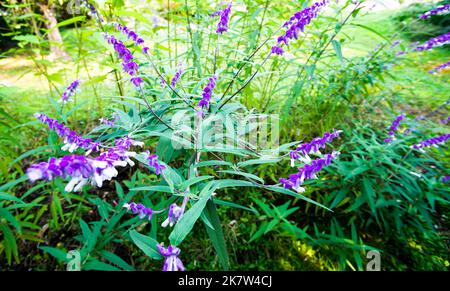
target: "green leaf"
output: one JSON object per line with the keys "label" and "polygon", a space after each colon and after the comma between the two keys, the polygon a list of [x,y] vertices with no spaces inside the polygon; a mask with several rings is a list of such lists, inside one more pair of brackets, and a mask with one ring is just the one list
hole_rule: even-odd
{"label": "green leaf", "polygon": [[20,199],[10,194],[2,192],[0,192],[0,201],[3,200],[7,200],[16,202],[24,204],[23,203],[25,202]]}
{"label": "green leaf", "polygon": [[206,161],[200,162],[195,165],[196,168],[200,167],[209,166],[207,167],[213,166],[217,166],[221,165],[228,166],[232,166],[233,164],[229,162],[217,160],[213,160],[209,161]]}
{"label": "green leaf", "polygon": [[218,205],[222,205],[223,206],[237,208],[253,212],[253,213],[257,214],[257,211],[248,207],[237,204],[232,202],[216,199],[214,199],[214,203]]}
{"label": "green leaf", "polygon": [[0,233],[2,233],[4,239],[2,243],[4,245],[8,264],[11,264],[12,258],[13,256],[15,260],[17,262],[19,262],[17,243],[12,230],[6,225],[4,224],[0,224]]}
{"label": "green leaf", "polygon": [[323,208],[329,211],[333,212],[332,210],[321,204],[298,193],[281,187],[275,186],[270,186],[266,189],[277,192],[289,195],[300,199],[318,206]]}
{"label": "green leaf", "polygon": [[159,185],[155,186],[145,186],[141,187],[131,188],[130,191],[148,191],[157,192],[170,193],[174,193],[170,187],[168,186],[164,186]]}
{"label": "green leaf", "polygon": [[252,159],[246,161],[240,162],[236,165],[239,167],[244,167],[252,165],[263,164],[267,164],[276,163],[280,161],[282,159]]}
{"label": "green leaf", "polygon": [[87,17],[83,16],[77,16],[60,22],[54,27],[50,30],[48,32],[52,31],[54,29],[65,26],[78,22],[82,21]]}
{"label": "green leaf", "polygon": [[113,253],[105,250],[101,251],[101,256],[105,259],[109,261],[122,269],[128,271],[133,271],[135,270],[133,266],[130,265],[121,258]]}
{"label": "green leaf", "polygon": [[220,263],[225,271],[229,270],[230,265],[229,258],[227,250],[226,243],[223,232],[219,217],[214,203],[212,199],[208,200],[208,201],[204,211],[205,215],[211,223],[214,229],[212,229],[205,223],[206,230],[219,258]]}
{"label": "green leaf", "polygon": [[255,180],[263,184],[265,183],[263,179],[253,174],[248,173],[239,171],[231,170],[224,170],[220,171],[217,171],[221,173],[226,173],[230,174],[243,176],[248,178],[251,179]]}
{"label": "green leaf", "polygon": [[188,180],[183,182],[180,187],[182,189],[186,189],[191,186],[198,183],[215,177],[211,176],[201,176],[199,177],[194,177]]}
{"label": "green leaf", "polygon": [[159,243],[152,238],[141,234],[134,230],[130,230],[130,236],[133,242],[149,257],[153,259],[159,260],[163,258],[162,257],[158,250],[156,246]]}
{"label": "green leaf", "polygon": [[10,212],[3,208],[0,208],[0,219],[2,218],[9,222],[12,225],[19,231],[20,231],[21,227],[19,223],[16,219]]}
{"label": "green leaf", "polygon": [[60,249],[52,247],[39,247],[40,249],[56,258],[58,260],[62,262],[68,262],[67,254],[68,253]]}
{"label": "green leaf", "polygon": [[100,261],[96,260],[91,260],[82,266],[82,269],[85,270],[89,270],[108,271],[120,271],[120,269],[116,267]]}
{"label": "green leaf", "polygon": [[333,39],[332,44],[337,56],[341,63],[344,61],[342,53],[342,50],[340,41],[334,40]]}
{"label": "green leaf", "polygon": [[170,242],[174,246],[178,246],[184,239],[189,233],[192,229],[196,221],[197,221],[206,205],[207,201],[208,201],[212,194],[214,189],[207,185],[203,191],[201,192],[205,192],[201,197],[181,218],[177,223],[174,228],[169,237]]}

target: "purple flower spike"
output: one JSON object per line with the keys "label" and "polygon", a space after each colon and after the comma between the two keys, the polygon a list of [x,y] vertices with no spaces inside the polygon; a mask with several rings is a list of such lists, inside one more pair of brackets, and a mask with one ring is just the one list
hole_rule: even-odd
{"label": "purple flower spike", "polygon": [[66,103],[69,99],[71,97],[74,95],[80,84],[79,80],[75,80],[70,84],[64,92],[61,98],[61,102],[64,103]]}
{"label": "purple flower spike", "polygon": [[444,69],[450,66],[450,61],[447,62],[436,67],[429,71],[430,74],[434,74],[434,73]]}
{"label": "purple flower spike", "polygon": [[420,16],[420,19],[427,19],[434,15],[441,14],[445,14],[450,12],[450,4],[445,4],[440,6],[439,6],[425,13]]}
{"label": "purple flower spike", "polygon": [[203,90],[202,94],[202,98],[199,102],[198,106],[202,108],[201,109],[200,111],[203,112],[209,108],[212,93],[216,85],[217,78],[216,74],[208,79],[209,81],[205,88]]}
{"label": "purple flower spike", "polygon": [[322,170],[323,167],[330,165],[331,161],[335,159],[339,154],[339,152],[334,152],[331,154],[327,154],[322,158],[314,160],[300,168],[298,173],[291,174],[287,180],[283,178],[278,181],[283,184],[284,187],[288,189],[290,188],[300,193],[306,190],[301,186],[305,180],[312,179],[317,179],[317,173]]}
{"label": "purple flower spike", "polygon": [[279,46],[276,45],[271,48],[271,53],[273,54],[282,55],[284,54],[284,50]]}
{"label": "purple flower spike", "polygon": [[441,123],[446,125],[449,124],[450,120],[450,116],[448,117],[447,118],[447,119],[442,120]]}
{"label": "purple flower spike", "polygon": [[135,157],[136,153],[128,151],[131,145],[140,145],[141,143],[126,137],[116,140],[116,146],[101,154],[96,158],[74,155],[70,155],[59,158],[52,158],[47,162],[43,162],[31,165],[27,170],[27,174],[30,181],[34,182],[38,180],[51,180],[55,177],[61,177],[65,179],[70,179],[69,183],[65,186],[65,191],[69,192],[74,191],[76,192],[81,190],[83,186],[89,183],[98,187],[102,187],[104,180],[110,180],[119,174],[115,167],[124,167],[128,165],[134,166],[134,162],[129,158]]}
{"label": "purple flower spike", "polygon": [[183,209],[176,204],[174,203],[170,205],[168,214],[168,218],[162,223],[162,227],[167,227],[169,224],[171,228],[182,216],[183,214]]}
{"label": "purple flower spike", "polygon": [[329,0],[322,0],[317,2],[311,6],[304,9],[295,13],[284,25],[286,29],[285,34],[278,37],[277,44],[271,50],[272,55],[273,54],[281,55],[285,52],[281,48],[282,44],[288,45],[289,41],[293,39],[298,39],[299,33],[304,31],[305,26],[309,24],[312,20],[312,19],[316,18],[321,8],[328,4]]}
{"label": "purple flower spike", "polygon": [[431,147],[432,146],[437,147],[441,144],[445,143],[449,138],[450,140],[450,134],[443,134],[443,135],[429,139],[423,141],[415,145],[412,145],[411,148],[416,149],[423,151],[423,148]]}
{"label": "purple flower spike", "polygon": [[385,143],[389,143],[395,140],[395,133],[398,129],[398,127],[401,121],[405,118],[405,114],[400,114],[402,115],[397,116],[395,120],[394,120],[392,124],[389,128],[390,131],[387,133],[391,136],[390,137],[385,139],[384,141]]}
{"label": "purple flower spike", "polygon": [[130,50],[125,46],[123,42],[117,39],[111,35],[105,34],[106,39],[109,44],[113,45],[115,51],[117,52],[118,56],[122,61],[122,66],[124,71],[132,77],[130,80],[135,87],[139,88],[143,81],[139,76],[138,78],[138,73],[139,67],[136,62],[133,61],[134,59],[132,54]]}
{"label": "purple flower spike", "polygon": [[139,214],[140,219],[143,219],[147,217],[150,222],[151,218],[152,220],[153,210],[150,208],[145,207],[143,204],[137,204],[133,202],[131,203],[126,203],[122,206],[125,208],[129,211],[130,211],[134,214]]}
{"label": "purple flower spike", "polygon": [[441,46],[449,43],[450,41],[450,32],[447,33],[431,39],[426,42],[422,45],[417,46],[414,50],[415,51],[423,51],[432,49],[435,47]]}
{"label": "purple flower spike", "polygon": [[291,167],[295,166],[295,160],[299,159],[308,164],[311,160],[309,154],[313,153],[320,154],[320,149],[326,148],[326,144],[332,142],[334,139],[339,137],[339,135],[342,131],[334,129],[332,133],[327,132],[321,137],[314,138],[311,142],[298,145],[296,149],[290,152],[291,162]]}
{"label": "purple flower spike", "polygon": [[179,67],[177,71],[171,81],[171,85],[174,89],[175,88],[177,83],[181,76],[181,75],[183,72],[182,64],[179,64]]}
{"label": "purple flower spike", "polygon": [[63,124],[58,122],[56,119],[53,119],[44,114],[36,113],[35,116],[38,120],[47,125],[50,129],[55,131],[61,138],[64,138],[64,146],[60,149],[64,150],[68,150],[70,152],[74,152],[77,148],[81,148],[89,152],[85,153],[88,154],[92,151],[99,151],[101,144],[97,142],[98,143],[92,142],[91,138],[85,138],[77,134]]}
{"label": "purple flower spike", "polygon": [[161,174],[164,169],[166,169],[167,168],[163,165],[159,164],[158,157],[157,155],[150,155],[150,151],[147,151],[146,154],[147,157],[145,158],[149,161],[149,165],[155,169],[155,171],[156,175],[157,175]]}
{"label": "purple flower spike", "polygon": [[445,183],[449,181],[450,181],[450,175],[447,175],[442,177],[442,182]]}
{"label": "purple flower spike", "polygon": [[186,270],[182,262],[179,258],[180,252],[181,252],[179,248],[172,246],[165,248],[160,244],[156,244],[159,252],[165,259],[162,271],[182,271]]}
{"label": "purple flower spike", "polygon": [[228,31],[228,27],[230,14],[231,10],[232,2],[229,2],[227,6],[227,7],[212,14],[211,16],[219,16],[220,14],[220,20],[216,31],[218,34],[222,34],[224,32]]}
{"label": "purple flower spike", "polygon": [[138,36],[138,34],[124,25],[123,25],[116,23],[115,26],[116,29],[124,34],[129,39],[133,40],[136,46],[138,46],[144,43],[144,40]]}

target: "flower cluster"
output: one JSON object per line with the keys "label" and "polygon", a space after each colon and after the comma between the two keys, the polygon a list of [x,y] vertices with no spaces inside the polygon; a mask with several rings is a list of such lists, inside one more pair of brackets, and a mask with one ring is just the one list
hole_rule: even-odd
{"label": "flower cluster", "polygon": [[418,46],[413,50],[415,51],[422,51],[429,50],[435,47],[444,45],[449,43],[450,41],[450,32],[447,33],[439,36],[438,36],[427,41],[423,44]]}
{"label": "flower cluster", "polygon": [[447,62],[436,67],[429,71],[430,74],[434,74],[436,72],[444,69],[450,66],[450,61]]}
{"label": "flower cluster", "polygon": [[71,97],[74,95],[80,84],[79,80],[75,80],[69,85],[63,93],[62,98],[61,96],[61,101],[62,103],[66,103],[69,99]]}
{"label": "flower cluster", "polygon": [[[310,162],[311,158],[307,154],[314,153],[320,154],[320,149],[326,147],[326,143],[330,143],[334,139],[339,137],[339,134],[343,131],[336,130],[334,129],[332,133],[327,132],[321,137],[314,138],[311,142],[307,143],[303,143],[299,145],[296,149],[290,152],[291,162],[292,168],[295,164],[295,160],[299,159],[305,162]],[[299,155],[302,154],[303,156]]]}
{"label": "flower cluster", "polygon": [[441,14],[449,13],[450,11],[450,4],[443,4],[445,5],[441,5],[425,13],[420,16],[420,19],[427,19],[434,15]]}
{"label": "flower cluster", "polygon": [[117,122],[117,115],[114,113],[112,117],[112,120],[111,120],[107,118],[103,118],[103,117],[99,119],[99,122],[102,124],[106,125],[110,127],[114,127],[116,122]]}
{"label": "flower cluster", "polygon": [[209,107],[210,102],[212,94],[213,91],[216,85],[217,77],[218,76],[214,75],[208,79],[209,81],[205,88],[203,90],[202,94],[202,98],[197,105],[203,109],[199,111],[201,115],[205,114],[203,110],[206,109],[206,111]]}
{"label": "flower cluster", "polygon": [[212,16],[216,16],[220,15],[220,20],[216,31],[218,34],[222,34],[224,32],[228,31],[228,27],[230,14],[231,10],[232,2],[229,2],[227,6],[227,7],[212,14]]}
{"label": "flower cluster", "polygon": [[450,175],[447,175],[442,177],[442,182],[444,183],[450,181]]}
{"label": "flower cluster", "polygon": [[118,23],[116,23],[115,26],[116,29],[121,32],[125,35],[128,37],[126,38],[133,40],[137,46],[143,44],[144,42],[144,40],[140,37],[137,34],[137,33],[125,26]]}
{"label": "flower cluster", "polygon": [[305,180],[312,179],[317,179],[317,173],[322,170],[323,167],[328,166],[331,162],[333,160],[339,155],[339,152],[334,152],[324,155],[324,157],[314,160],[309,163],[298,169],[298,173],[291,174],[287,180],[283,178],[279,180],[283,185],[287,189],[291,188],[296,191],[300,193],[306,191],[302,186]]}
{"label": "flower cluster", "polygon": [[303,32],[305,26],[309,24],[312,20],[317,17],[319,10],[329,2],[329,0],[322,0],[313,4],[313,5],[295,13],[284,25],[286,32],[282,35],[278,37],[276,46],[272,47],[271,52],[274,54],[282,55],[284,52],[281,46],[283,44],[288,45],[289,41],[293,39],[298,39],[299,32]]}
{"label": "flower cluster", "polygon": [[98,187],[102,187],[104,180],[110,180],[118,175],[117,166],[124,167],[128,165],[134,166],[134,162],[129,158],[135,156],[136,152],[130,152],[128,145],[140,145],[140,143],[132,140],[128,136],[115,141],[116,146],[94,158],[76,155],[70,155],[59,158],[52,158],[47,162],[43,162],[31,165],[27,170],[27,175],[31,182],[38,180],[51,180],[55,177],[61,177],[65,179],[70,179],[69,183],[65,186],[65,191],[69,192],[74,191],[76,192],[81,190],[83,186],[89,183]]}
{"label": "flower cluster", "polygon": [[443,135],[429,139],[423,141],[417,144],[411,146],[411,148],[416,149],[421,149],[432,146],[438,147],[439,144],[443,144],[445,142],[449,139],[450,139],[450,134],[443,134]]}
{"label": "flower cluster", "polygon": [[178,69],[177,71],[173,77],[171,81],[171,85],[174,89],[175,88],[177,83],[181,76],[183,72],[183,69],[181,64],[180,64]]}
{"label": "flower cluster", "polygon": [[450,120],[450,116],[449,115],[448,117],[440,122],[443,124],[449,124]]}
{"label": "flower cluster", "polygon": [[147,160],[149,161],[149,165],[155,169],[155,173],[158,175],[162,173],[162,171],[167,167],[163,166],[165,165],[159,164],[158,157],[157,155],[150,155],[150,152],[148,151],[146,152]]}
{"label": "flower cluster", "polygon": [[145,207],[143,204],[137,204],[133,202],[131,203],[126,203],[122,206],[125,208],[129,211],[132,210],[130,211],[134,214],[139,214],[140,219],[144,219],[146,216],[150,222],[151,218],[152,220],[153,210],[150,208]]}
{"label": "flower cluster", "polygon": [[400,123],[405,117],[405,116],[406,115],[402,114],[398,116],[397,116],[395,120],[394,120],[392,124],[389,128],[390,131],[388,133],[390,137],[385,139],[384,141],[385,143],[389,143],[393,141],[395,138],[395,133],[398,129],[398,127]]}
{"label": "flower cluster", "polygon": [[135,87],[139,87],[143,81],[138,75],[139,66],[137,64],[134,60],[133,56],[130,50],[125,46],[123,42],[117,39],[112,35],[105,34],[105,38],[106,38],[108,43],[114,46],[114,50],[117,52],[118,56],[122,61],[123,70],[131,76],[131,81]]}
{"label": "flower cluster", "polygon": [[81,148],[88,151],[87,155],[92,151],[99,151],[101,144],[98,142],[94,142],[89,138],[85,138],[81,136],[76,134],[76,132],[70,129],[63,124],[59,122],[55,119],[53,119],[44,114],[36,113],[35,117],[43,123],[47,125],[50,129],[55,131],[61,138],[64,138],[64,142],[65,144],[62,148],[62,150],[67,150],[70,152],[72,152],[78,148]]}
{"label": "flower cluster", "polygon": [[162,223],[162,227],[167,227],[169,224],[171,228],[179,219],[180,219],[184,212],[181,206],[180,208],[177,204],[174,203],[170,205],[168,214],[168,218]]}
{"label": "flower cluster", "polygon": [[165,259],[163,267],[163,271],[183,271],[185,270],[184,266],[182,262],[179,258],[180,252],[181,252],[179,248],[172,246],[165,248],[161,245],[157,243],[157,247],[159,252]]}

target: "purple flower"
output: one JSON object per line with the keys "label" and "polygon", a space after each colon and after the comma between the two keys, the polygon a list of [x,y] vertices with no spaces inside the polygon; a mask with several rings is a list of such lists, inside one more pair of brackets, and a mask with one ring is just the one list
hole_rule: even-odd
{"label": "purple flower", "polygon": [[155,171],[156,175],[157,175],[161,174],[164,169],[167,167],[163,166],[165,165],[159,164],[158,157],[157,155],[150,155],[150,151],[147,151],[146,154],[147,157],[146,157],[149,162],[149,165],[155,169]]}
{"label": "purple flower", "polygon": [[450,116],[448,117],[446,117],[448,118],[441,121],[442,124],[447,124],[445,125],[449,124],[450,120]]}
{"label": "purple flower", "polygon": [[416,149],[423,151],[423,148],[434,146],[434,147],[438,147],[439,144],[443,144],[444,143],[450,138],[450,134],[443,134],[443,135],[425,140],[417,144],[411,146],[411,148]]}
{"label": "purple flower", "polygon": [[173,77],[171,81],[171,85],[174,89],[175,88],[177,83],[180,78],[182,73],[183,73],[183,69],[181,64],[180,64],[178,69],[174,76]]}
{"label": "purple flower", "polygon": [[167,227],[169,224],[171,228],[182,216],[184,212],[182,208],[177,205],[177,204],[174,203],[170,205],[168,214],[168,218],[163,222],[161,226],[163,227]]}
{"label": "purple flower", "polygon": [[114,127],[118,117],[117,116],[115,113],[113,113],[112,118],[112,120],[106,119],[108,118],[103,118],[103,117],[99,119],[100,123],[106,125],[110,127]]}
{"label": "purple flower", "polygon": [[288,45],[289,41],[293,39],[298,39],[299,33],[304,31],[305,26],[309,24],[318,14],[321,8],[325,6],[330,0],[322,0],[313,4],[313,5],[295,13],[284,25],[286,29],[285,33],[277,38],[277,44],[271,50],[272,54],[276,54],[280,55],[284,53],[280,46],[283,44]]}
{"label": "purple flower", "polygon": [[70,97],[72,97],[75,93],[80,84],[79,80],[76,80],[72,82],[63,93],[62,98],[61,96],[61,101],[62,103],[66,103],[68,101]]}
{"label": "purple flower", "polygon": [[229,20],[232,3],[233,2],[229,2],[227,6],[227,7],[212,14],[211,16],[219,16],[220,14],[220,20],[216,31],[218,34],[222,34],[222,33],[227,31],[228,29]]}
{"label": "purple flower", "polygon": [[443,69],[445,69],[445,68],[450,66],[450,61],[447,62],[436,67],[429,71],[430,74],[434,74],[434,73]]}
{"label": "purple flower", "polygon": [[126,38],[133,40],[136,46],[140,45],[144,43],[144,40],[137,35],[137,33],[125,26],[117,23],[116,22],[115,27],[116,29],[121,32],[125,35],[128,37]]}
{"label": "purple flower", "polygon": [[395,138],[395,133],[398,129],[398,127],[401,121],[405,118],[405,114],[400,114],[402,115],[397,116],[395,120],[394,120],[392,124],[389,128],[390,131],[387,133],[391,136],[390,137],[385,139],[384,141],[385,143],[389,143],[393,141]]}
{"label": "purple flower", "polygon": [[105,38],[106,38],[109,44],[113,45],[115,51],[117,52],[118,56],[122,61],[122,66],[124,71],[129,74],[132,78],[130,80],[135,87],[139,87],[143,81],[138,75],[139,66],[133,60],[133,56],[131,52],[123,43],[123,42],[117,39],[111,35],[105,34]]}
{"label": "purple flower", "polygon": [[280,46],[275,45],[275,47],[274,45],[271,49],[271,52],[272,54],[283,55],[284,51]]}
{"label": "purple flower", "polygon": [[442,177],[442,182],[444,183],[450,181],[450,175],[447,175]]}
{"label": "purple flower", "polygon": [[427,19],[434,15],[440,14],[444,14],[450,12],[450,4],[443,4],[445,5],[441,5],[425,13],[420,16],[420,19]]}
{"label": "purple flower", "polygon": [[181,252],[179,248],[172,246],[165,248],[161,245],[157,243],[157,247],[159,252],[165,259],[162,271],[182,271],[186,270],[182,262],[179,258],[180,252]]}
{"label": "purple flower", "polygon": [[[299,159],[305,162],[310,162],[311,158],[307,154],[314,153],[320,153],[320,149],[326,147],[326,144],[332,142],[334,139],[339,137],[339,134],[343,131],[336,130],[334,129],[332,133],[327,132],[321,137],[314,138],[311,142],[298,145],[296,149],[290,152],[291,162],[292,168],[295,164],[295,160]],[[301,157],[300,153],[303,155]]]}
{"label": "purple flower", "polygon": [[424,43],[424,44],[418,46],[413,50],[416,51],[422,51],[429,50],[435,47],[441,46],[449,43],[450,41],[450,32],[447,33],[431,39]]}
{"label": "purple flower", "polygon": [[93,142],[90,138],[85,138],[77,134],[72,130],[65,126],[64,124],[60,123],[55,119],[53,119],[44,114],[36,113],[35,117],[43,123],[47,125],[50,129],[55,131],[61,138],[64,138],[64,142],[65,144],[62,148],[62,150],[67,150],[70,152],[72,152],[78,148],[81,148],[88,151],[87,154],[88,154],[92,151],[99,151],[101,144],[97,142]]}
{"label": "purple flower", "polygon": [[323,167],[328,166],[331,162],[333,160],[339,155],[339,152],[334,152],[330,154],[327,154],[322,158],[314,160],[300,168],[298,168],[299,172],[294,174],[291,174],[287,180],[283,178],[279,180],[283,185],[287,189],[291,188],[296,191],[300,193],[306,191],[302,186],[305,180],[311,179],[315,179],[317,178],[316,174],[321,171]]}
{"label": "purple flower", "polygon": [[102,187],[103,181],[110,180],[118,175],[117,166],[124,167],[128,165],[134,166],[134,162],[130,158],[136,156],[136,153],[128,151],[131,145],[140,145],[140,142],[134,141],[127,137],[116,140],[116,146],[94,158],[76,155],[70,155],[59,158],[50,158],[48,162],[43,162],[31,165],[27,170],[27,175],[31,182],[39,180],[51,180],[55,177],[61,177],[65,179],[70,179],[69,183],[65,186],[65,191],[69,192],[81,190],[83,186],[89,183],[98,187]]}
{"label": "purple flower", "polygon": [[208,79],[209,81],[205,88],[203,90],[202,95],[202,99],[199,101],[198,106],[202,108],[201,109],[199,112],[201,112],[203,116],[203,114],[205,109],[207,110],[209,107],[212,94],[213,91],[216,85],[217,77],[218,76],[214,75]]}
{"label": "purple flower", "polygon": [[150,222],[151,218],[152,220],[153,210],[150,208],[145,207],[143,204],[137,204],[133,202],[131,203],[126,203],[122,206],[125,208],[129,211],[132,210],[130,211],[134,214],[139,214],[140,219],[144,219],[146,216]]}

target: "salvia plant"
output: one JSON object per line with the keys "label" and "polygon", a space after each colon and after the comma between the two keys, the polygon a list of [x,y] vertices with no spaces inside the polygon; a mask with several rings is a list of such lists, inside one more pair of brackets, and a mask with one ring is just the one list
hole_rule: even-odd
{"label": "salvia plant", "polygon": [[[295,42],[300,40],[310,26],[333,1],[320,0],[291,14],[267,40],[262,41],[244,60],[243,65],[231,74],[224,68],[217,67],[217,56],[220,52],[220,42],[233,28],[233,1],[225,3],[219,9],[208,14],[215,21],[216,47],[213,63],[196,80],[187,62],[176,62],[174,69],[165,70],[156,57],[157,51],[136,31],[129,28],[123,21],[111,22],[88,1],[82,2],[91,17],[96,21],[114,65],[117,77],[120,73],[133,90],[134,97],[122,95],[117,98],[123,110],[115,108],[112,115],[102,117],[95,128],[86,135],[75,132],[53,115],[39,112],[34,117],[59,137],[57,155],[30,165],[26,171],[26,178],[33,187],[46,187],[41,181],[52,184],[72,195],[113,187],[113,198],[94,197],[88,201],[97,206],[100,219],[89,224],[80,219],[81,234],[76,237],[80,244],[81,268],[85,270],[97,269],[112,270],[118,269],[100,260],[104,259],[125,270],[134,270],[133,266],[104,248],[109,244],[133,244],[151,259],[163,261],[158,268],[164,271],[183,271],[189,263],[183,259],[183,251],[189,249],[189,245],[183,243],[201,220],[223,269],[230,269],[230,257],[217,206],[232,207],[249,211],[265,219],[250,240],[254,240],[271,231],[283,231],[312,245],[334,246],[347,243],[351,235],[351,248],[337,252],[341,265],[347,264],[342,252],[349,251],[362,269],[361,250],[376,249],[364,244],[356,232],[357,227],[371,226],[374,220],[379,228],[399,230],[414,213],[422,215],[428,224],[435,201],[447,202],[448,192],[441,186],[449,180],[443,166],[430,156],[446,145],[449,134],[425,136],[405,114],[398,115],[390,125],[386,123],[387,132],[377,133],[367,128],[361,133],[352,135],[331,124],[317,137],[278,143],[277,125],[269,114],[256,114],[238,98],[269,59],[275,60],[285,57]],[[383,44],[364,60],[368,65],[363,72],[357,64],[344,63],[340,43],[335,39],[340,30],[341,23],[335,28],[331,38],[320,38],[315,55],[309,58],[313,63],[300,69],[292,94],[285,103],[284,109],[298,101],[299,91],[320,91],[321,87],[310,82],[317,63],[328,46],[332,45],[343,66],[324,78],[330,83],[344,75],[343,79],[363,75],[362,87],[372,82],[366,71],[382,72],[385,68],[374,61],[375,57],[388,44]],[[227,190],[246,187],[259,192],[268,192],[306,203],[305,214],[324,212],[331,228],[324,230],[309,219],[303,228],[286,219],[300,207],[291,207],[291,200],[280,206],[269,206],[259,199],[254,200],[264,213],[226,199]],[[236,89],[234,85],[247,63],[260,51],[265,56],[260,63]],[[350,212],[366,204],[367,208],[351,218],[351,234],[344,233],[339,221],[342,208]],[[418,53],[449,43],[448,33],[411,48],[412,52]],[[72,82],[62,94],[60,112],[85,82],[77,79]],[[350,102],[344,92],[361,89],[343,83],[329,89]],[[40,247],[62,261],[70,263],[69,255],[55,247]],[[358,12],[362,1],[347,1],[344,6],[352,8],[344,23]],[[275,165],[283,167],[283,174],[275,173],[264,175],[264,169]],[[423,19],[447,11],[448,7],[440,7],[423,15]],[[433,199],[429,194],[435,185],[440,187]],[[422,226],[421,216],[410,223]],[[319,187],[325,189],[328,196],[315,191]],[[307,233],[308,225],[314,226],[313,235]],[[391,44],[391,55],[400,42]],[[400,194],[402,186],[407,189],[406,194]],[[381,183],[380,194],[374,190]],[[305,193],[317,195],[310,199]],[[61,212],[56,204],[54,213]],[[116,80],[120,90],[122,81]],[[194,52],[194,64],[198,61]],[[384,181],[393,181],[388,186]],[[388,219],[393,214],[398,218]]]}

